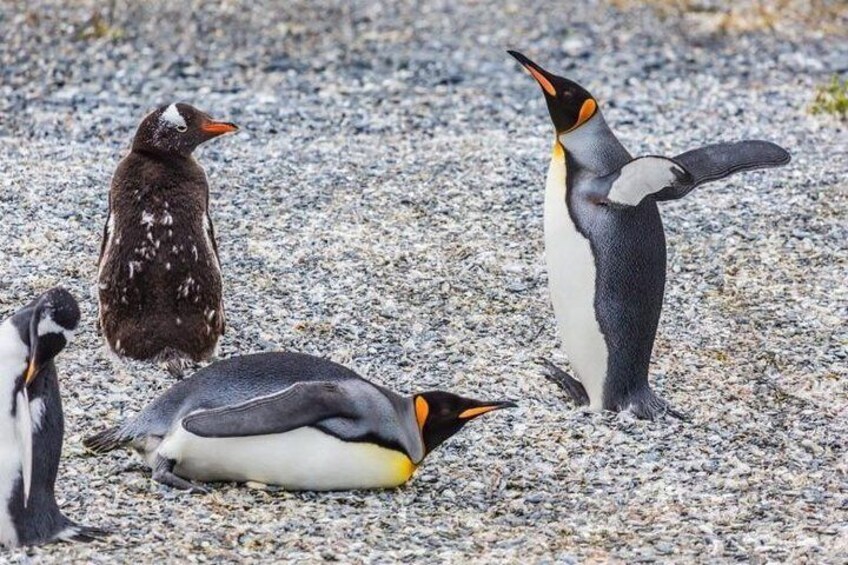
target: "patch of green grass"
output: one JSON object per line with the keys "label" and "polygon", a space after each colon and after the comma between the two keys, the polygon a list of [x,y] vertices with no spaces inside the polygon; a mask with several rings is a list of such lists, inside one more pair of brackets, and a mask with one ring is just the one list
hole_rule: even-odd
{"label": "patch of green grass", "polygon": [[106,38],[114,40],[123,38],[123,30],[111,24],[111,17],[104,18],[99,11],[95,11],[88,20],[78,27],[75,34],[78,39],[83,40],[102,39]]}
{"label": "patch of green grass", "polygon": [[843,120],[848,119],[848,79],[841,81],[838,76],[834,75],[831,80],[830,83],[817,87],[815,98],[810,108],[811,114],[830,114],[835,115]]}

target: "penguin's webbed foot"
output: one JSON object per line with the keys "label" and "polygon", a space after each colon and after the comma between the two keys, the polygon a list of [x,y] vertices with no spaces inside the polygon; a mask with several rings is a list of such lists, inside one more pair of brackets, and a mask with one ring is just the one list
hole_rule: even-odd
{"label": "penguin's webbed foot", "polygon": [[689,418],[681,412],[673,408],[669,403],[658,396],[651,390],[647,388],[632,397],[626,406],[622,407],[633,414],[636,418],[646,420],[656,420],[664,415],[668,415],[683,421],[688,421]]}
{"label": "penguin's webbed foot", "polygon": [[73,542],[90,543],[101,539],[110,536],[112,532],[108,530],[80,525],[72,523],[58,534],[57,539],[62,541]]}
{"label": "penguin's webbed foot", "polygon": [[174,474],[173,469],[176,462],[157,455],[153,470],[152,478],[157,482],[166,486],[194,494],[208,494],[212,491],[206,487],[195,484]]}
{"label": "penguin's webbed foot", "polygon": [[547,379],[563,389],[578,406],[585,406],[589,405],[589,399],[584,387],[579,381],[547,359],[541,358],[537,362],[542,365],[545,370],[543,374]]}
{"label": "penguin's webbed foot", "polygon": [[139,461],[133,460],[129,462],[118,467],[114,470],[114,474],[117,475],[133,473],[147,473],[148,468],[145,464]]}
{"label": "penguin's webbed foot", "polygon": [[170,375],[178,379],[183,379],[185,370],[188,366],[189,362],[183,358],[173,357],[164,362],[164,367]]}

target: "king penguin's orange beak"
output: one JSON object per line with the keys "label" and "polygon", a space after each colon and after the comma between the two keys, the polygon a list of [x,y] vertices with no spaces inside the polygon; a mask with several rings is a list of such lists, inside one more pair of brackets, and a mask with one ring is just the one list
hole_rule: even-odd
{"label": "king penguin's orange beak", "polygon": [[545,92],[551,96],[556,96],[557,93],[555,88],[549,77],[549,73],[531,60],[519,52],[512,50],[506,51],[517,60],[538,83]]}

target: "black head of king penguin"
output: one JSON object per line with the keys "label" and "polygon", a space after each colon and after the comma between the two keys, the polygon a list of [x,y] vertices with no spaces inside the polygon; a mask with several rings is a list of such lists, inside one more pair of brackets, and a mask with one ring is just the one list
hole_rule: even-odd
{"label": "black head of king penguin", "polygon": [[68,343],[80,320],[80,311],[76,301],[69,292],[61,288],[55,288],[45,293],[4,321],[0,327],[0,454],[0,539],[0,543],[8,547],[45,544],[54,541],[89,541],[100,535],[101,531],[76,525],[63,515],[56,504],[54,489],[62,447],[64,427],[62,408],[54,359]]}
{"label": "black head of king penguin", "polygon": [[546,257],[552,301],[563,346],[575,375],[569,374],[546,361],[548,377],[561,386],[578,405],[589,405],[592,410],[630,411],[639,418],[652,419],[664,413],[683,417],[652,392],[648,382],[648,369],[663,300],[666,272],[666,244],[657,202],[681,198],[700,184],[718,180],[738,172],[787,164],[791,156],[781,147],[767,141],[743,141],[705,146],[672,157],[648,156],[633,158],[607,126],[596,99],[582,85],[549,72],[519,52],[509,51],[541,87],[554,128],[554,145],[546,183],[544,219]]}
{"label": "black head of king penguin", "polygon": [[209,185],[205,172],[191,154],[198,146],[221,135],[237,131],[237,126],[229,122],[218,121],[189,104],[175,103],[157,109],[143,119],[134,136],[131,152],[120,162],[113,177],[109,195],[109,215],[103,232],[98,278],[101,329],[111,349],[117,354],[137,359],[163,361],[173,372],[181,373],[184,360],[201,361],[213,356],[225,327],[221,271],[214,227],[209,211]]}

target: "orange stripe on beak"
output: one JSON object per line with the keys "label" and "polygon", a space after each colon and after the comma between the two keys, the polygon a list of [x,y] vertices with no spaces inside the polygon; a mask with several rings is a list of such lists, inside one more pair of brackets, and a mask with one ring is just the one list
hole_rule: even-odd
{"label": "orange stripe on beak", "polygon": [[201,125],[200,129],[205,132],[217,135],[233,132],[238,130],[238,127],[234,124],[227,122],[221,122],[209,121],[211,122],[206,122]]}
{"label": "orange stripe on beak", "polygon": [[525,67],[531,75],[549,95],[556,96],[556,90],[552,83],[541,73],[529,65]]}
{"label": "orange stripe on beak", "polygon": [[524,55],[516,51],[510,50],[507,52],[517,60],[539,84],[546,93],[551,96],[556,96],[557,94],[556,89],[547,77],[541,68]]}
{"label": "orange stripe on beak", "polygon": [[469,419],[486,413],[501,407],[500,405],[492,405],[490,406],[485,406],[467,409],[461,413],[457,416],[461,419]]}

